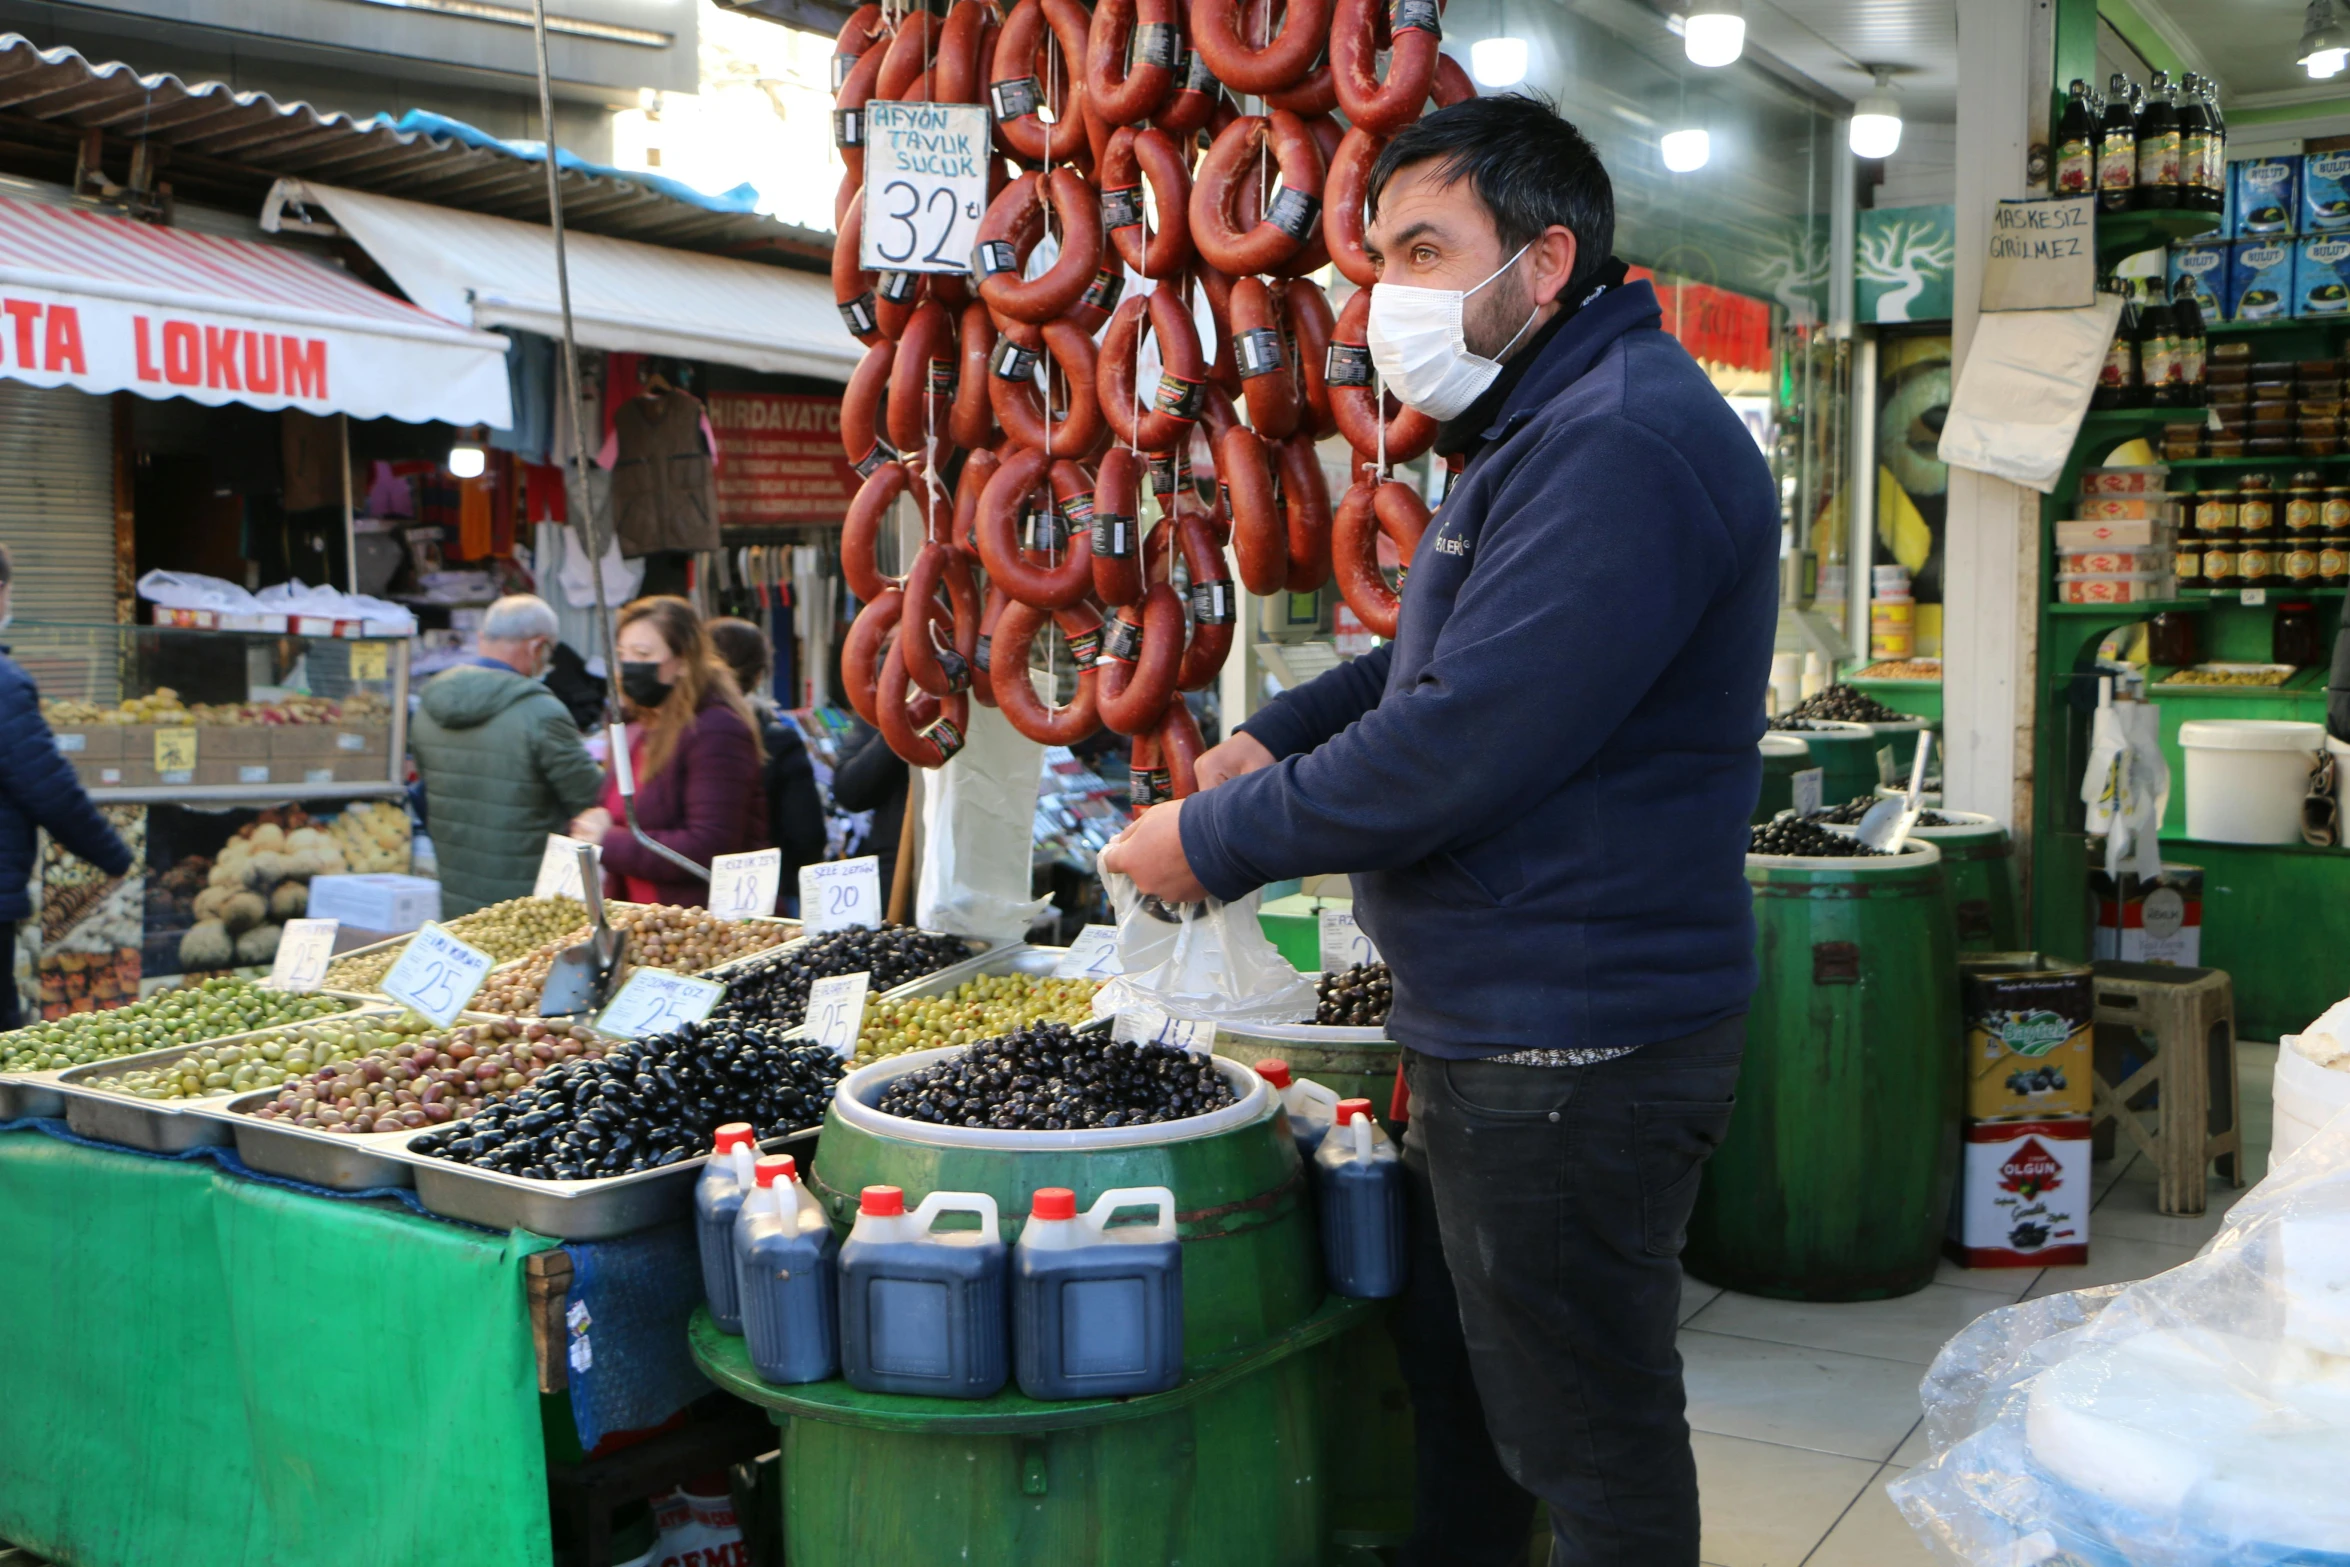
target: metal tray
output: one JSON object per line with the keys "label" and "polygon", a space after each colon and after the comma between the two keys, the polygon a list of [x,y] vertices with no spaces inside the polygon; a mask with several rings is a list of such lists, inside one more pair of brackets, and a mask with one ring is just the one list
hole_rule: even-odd
{"label": "metal tray", "polygon": [[[156,1153],[178,1153],[194,1147],[227,1145],[231,1140],[231,1129],[205,1110],[229,1100],[229,1093],[166,1101],[153,1101],[99,1086],[95,1080],[125,1071],[173,1064],[199,1046],[258,1041],[301,1025],[279,1024],[263,1029],[66,1069],[57,1077],[66,1121],[76,1135]],[[335,1015],[344,1019],[391,1015],[396,1009],[375,1003]]]}
{"label": "metal tray", "polygon": [[[693,1189],[708,1156],[696,1156],[659,1169],[596,1180],[562,1181],[519,1177],[425,1156],[403,1154],[420,1201],[429,1212],[499,1230],[522,1229],[561,1240],[584,1241],[611,1239],[682,1217],[691,1209]],[[814,1142],[820,1129],[813,1127],[761,1142],[761,1152],[788,1152]]]}
{"label": "metal tray", "polygon": [[0,1074],[0,1119],[53,1118],[64,1114],[64,1096],[55,1088],[63,1069]]}

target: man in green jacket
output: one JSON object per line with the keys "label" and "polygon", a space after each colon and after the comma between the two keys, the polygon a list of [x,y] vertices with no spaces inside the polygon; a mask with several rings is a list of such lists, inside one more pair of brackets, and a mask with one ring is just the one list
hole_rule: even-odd
{"label": "man in green jacket", "polygon": [[498,600],[487,612],[469,664],[440,672],[425,684],[409,735],[426,794],[426,819],[440,870],[443,916],[451,917],[532,892],[548,834],[562,834],[570,820],[599,799],[604,777],[563,703],[539,681],[558,637],[552,607],[533,595],[515,595]]}

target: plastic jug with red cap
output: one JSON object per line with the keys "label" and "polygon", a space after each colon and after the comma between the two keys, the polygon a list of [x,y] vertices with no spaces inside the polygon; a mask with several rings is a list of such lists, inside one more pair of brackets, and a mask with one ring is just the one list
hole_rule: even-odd
{"label": "plastic jug with red cap", "polygon": [[746,1348],[755,1371],[766,1382],[788,1385],[828,1380],[838,1372],[837,1281],[838,1242],[819,1203],[799,1181],[793,1157],[775,1154],[757,1159],[755,1190],[744,1200],[736,1223],[733,1246]]}
{"label": "plastic jug with red cap", "polygon": [[1287,1060],[1270,1057],[1258,1060],[1256,1070],[1281,1098],[1300,1157],[1310,1165],[1322,1140],[1334,1122],[1341,1097],[1336,1091],[1312,1079],[1295,1078]]}
{"label": "plastic jug with red cap", "polygon": [[[842,1373],[853,1386],[865,1391],[980,1400],[998,1392],[1008,1379],[1007,1249],[1001,1239],[997,1203],[985,1193],[932,1192],[909,1214],[897,1186],[867,1186],[861,1193],[859,1213],[839,1255],[839,1327]],[[944,1213],[972,1213],[980,1219],[977,1231],[938,1231],[934,1221]]]}
{"label": "plastic jug with red cap", "polygon": [[1316,1158],[1321,1237],[1328,1285],[1336,1294],[1356,1298],[1386,1298],[1400,1293],[1405,1279],[1405,1211],[1402,1169],[1396,1147],[1371,1114],[1370,1100],[1359,1098],[1339,1101],[1334,1128],[1322,1140]]}
{"label": "plastic jug with red cap", "polygon": [[739,1301],[732,1249],[735,1222],[744,1199],[754,1186],[755,1132],[750,1123],[731,1122],[716,1128],[713,1153],[696,1185],[694,1199],[698,1248],[706,1299],[713,1321],[723,1332],[741,1333]]}
{"label": "plastic jug with red cap", "polygon": [[[1033,1192],[1031,1214],[1012,1252],[1015,1367],[1020,1391],[1037,1400],[1054,1400],[1137,1395],[1167,1391],[1181,1381],[1183,1370],[1182,1264],[1173,1192],[1164,1186],[1107,1190],[1081,1215],[1071,1189],[1045,1188]],[[1138,1208],[1154,1210],[1151,1223],[1110,1227],[1117,1212]]]}

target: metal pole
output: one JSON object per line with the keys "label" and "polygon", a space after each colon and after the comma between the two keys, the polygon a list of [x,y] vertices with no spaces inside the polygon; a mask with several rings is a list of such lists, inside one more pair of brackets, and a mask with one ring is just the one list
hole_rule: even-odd
{"label": "metal pole", "polygon": [[[572,460],[581,514],[575,521],[589,553],[596,598],[596,615],[605,648],[609,745],[617,751],[625,747],[626,737],[619,723],[621,701],[616,636],[600,568],[604,549],[594,526],[587,481],[586,431],[581,422],[582,409],[553,118],[545,0],[533,0],[533,21],[544,152],[544,166],[562,326],[562,358],[573,436]],[[632,788],[624,786],[621,796],[624,818],[631,834],[641,844],[702,880],[710,878],[708,869],[647,835],[636,823]],[[626,783],[631,773],[625,755],[612,758],[615,775]]]}
{"label": "metal pole", "polygon": [[356,562],[354,481],[348,432],[349,416],[345,413],[338,415],[340,446],[343,511],[343,536],[346,554],[346,590],[355,596],[360,589]]}

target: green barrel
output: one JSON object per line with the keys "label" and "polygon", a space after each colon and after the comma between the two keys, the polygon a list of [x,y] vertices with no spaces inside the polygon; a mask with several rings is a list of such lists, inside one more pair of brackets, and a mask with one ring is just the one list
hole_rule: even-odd
{"label": "green barrel", "polygon": [[1310,1195],[1277,1098],[1241,1063],[1221,1063],[1241,1103],[1189,1123],[1070,1133],[1028,1133],[928,1126],[879,1115],[870,1105],[890,1078],[953,1053],[933,1050],[889,1058],[850,1075],[829,1111],[809,1185],[844,1231],[865,1185],[898,1185],[911,1203],[939,1189],[994,1196],[1011,1241],[1038,1187],[1071,1187],[1081,1209],[1112,1187],[1167,1186],[1176,1194],[1184,1263],[1185,1384],[1153,1398],[1035,1403],[1012,1386],[989,1400],[964,1402],[863,1394],[838,1381],[798,1389],[769,1388],[749,1372],[737,1339],[698,1332],[695,1352],[715,1381],[774,1410],[785,1429],[786,1555],[795,1567],[902,1567],[916,1562],[1019,1562],[1025,1567],[1157,1561],[1277,1565],[1318,1562],[1331,1546],[1324,1436],[1331,1341],[1370,1319],[1369,1304],[1324,1297]]}
{"label": "green barrel", "polygon": [[1886,1298],[1922,1289],[1935,1274],[1956,1166],[1963,1074],[1954,933],[1938,849],[1919,842],[1897,857],[1811,858],[1748,856],[1747,875],[1755,896],[1760,982],[1748,1015],[1746,1050],[1732,1125],[1705,1170],[1683,1260],[1688,1272],[1707,1282],[1765,1296],[1830,1302]]}
{"label": "green barrel", "polygon": [[1981,813],[1939,810],[1938,814],[1951,819],[1955,825],[1914,828],[1914,836],[1933,843],[1941,853],[1948,897],[1952,906],[1958,949],[1961,953],[2010,952],[2026,945],[2027,939],[2017,862],[2009,834],[1996,818]]}
{"label": "green barrel", "polygon": [[1873,792],[1880,780],[1877,753],[1880,742],[1869,724],[1814,720],[1813,727],[1780,733],[1794,734],[1803,740],[1810,754],[1810,764],[1823,770],[1821,801],[1832,806]]}
{"label": "green barrel", "polygon": [[1781,811],[1791,809],[1793,804],[1792,783],[1794,774],[1814,765],[1809,746],[1802,735],[1786,732],[1773,732],[1764,734],[1759,743],[1763,766],[1761,794],[1750,819],[1755,825],[1768,822]]}
{"label": "green barrel", "polygon": [[[1383,1301],[1368,1321],[1337,1339],[1327,1360],[1333,1372],[1326,1393],[1324,1438],[1328,1457],[1329,1510],[1334,1544],[1357,1549],[1400,1546],[1409,1537],[1413,1513],[1414,1462],[1412,1409],[1388,1325],[1389,1305]],[[1401,1048],[1375,1028],[1268,1025],[1236,1031],[1228,1025],[1217,1031],[1216,1053],[1252,1065],[1270,1057],[1287,1061],[1294,1076],[1323,1084],[1345,1098],[1367,1098],[1392,1135],[1401,1129],[1387,1119]]]}

